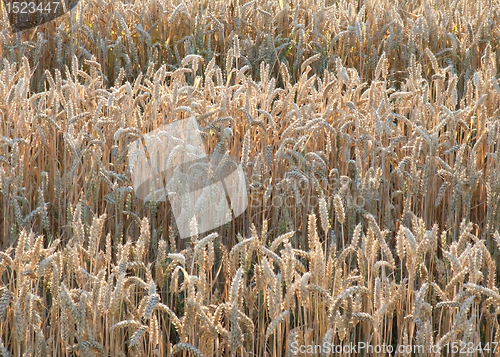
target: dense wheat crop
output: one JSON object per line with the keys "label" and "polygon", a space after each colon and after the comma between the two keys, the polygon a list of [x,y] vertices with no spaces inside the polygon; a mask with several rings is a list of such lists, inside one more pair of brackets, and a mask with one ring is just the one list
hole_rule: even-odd
{"label": "dense wheat crop", "polygon": [[[342,346],[362,342],[375,346],[391,346],[398,356],[450,356],[453,343],[469,356],[500,356],[500,293],[497,280],[500,243],[500,87],[496,72],[500,64],[500,2],[479,0],[354,1],[256,0],[250,1],[82,0],[71,13],[34,29],[12,34],[3,5],[0,38],[0,356],[269,356],[322,355],[295,347],[327,343]],[[192,172],[215,178],[226,165],[242,164],[250,203],[243,215],[208,233],[198,234],[197,220],[190,220],[192,237],[181,241],[169,201],[141,200],[135,196],[127,154],[130,144],[163,124],[194,117],[213,164]],[[399,352],[397,346],[424,346],[423,350]],[[388,355],[358,350],[346,356]]]}

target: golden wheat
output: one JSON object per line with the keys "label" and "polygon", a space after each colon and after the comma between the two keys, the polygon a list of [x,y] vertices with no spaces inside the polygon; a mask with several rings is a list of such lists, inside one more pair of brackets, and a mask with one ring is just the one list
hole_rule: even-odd
{"label": "golden wheat", "polygon": [[[266,356],[299,355],[292,346],[328,344],[425,345],[425,356],[440,356],[453,341],[482,346],[500,341],[500,299],[497,261],[500,247],[499,110],[499,2],[435,1],[391,2],[384,0],[353,2],[268,1],[120,2],[82,0],[75,11],[34,29],[12,34],[6,15],[0,22],[0,259],[0,356],[172,356]],[[208,178],[219,179],[228,167],[242,163],[250,205],[242,215],[208,233],[201,233],[196,218],[183,214],[193,237],[180,241],[176,218],[166,196],[150,195],[144,201],[135,195],[127,156],[131,143],[163,125],[194,117],[211,163],[190,166],[191,182]],[[204,210],[213,198],[202,195],[194,210]],[[183,140],[166,133],[170,141],[179,143]],[[499,355],[492,347],[484,355]]]}

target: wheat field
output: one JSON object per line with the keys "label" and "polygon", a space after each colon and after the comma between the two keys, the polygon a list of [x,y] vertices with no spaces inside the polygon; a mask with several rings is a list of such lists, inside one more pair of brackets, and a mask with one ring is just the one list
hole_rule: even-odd
{"label": "wheat field", "polygon": [[[137,0],[133,1],[81,0],[70,13],[30,30],[13,33],[3,4],[0,33],[0,356],[338,356],[337,352],[310,350],[303,346],[365,344],[390,347],[395,352],[360,350],[342,354],[348,356],[500,356],[500,292],[498,287],[500,236],[500,87],[497,70],[500,65],[500,1],[496,0],[335,1],[329,0]],[[190,220],[191,238],[181,240],[169,200],[139,199],[134,192],[127,155],[130,144],[163,124],[194,117],[208,154],[217,161],[206,170],[194,173],[211,177],[228,165],[241,164],[245,173],[249,204],[244,214],[210,232],[199,234],[196,220]],[[398,346],[420,346],[424,349],[398,350]]]}

